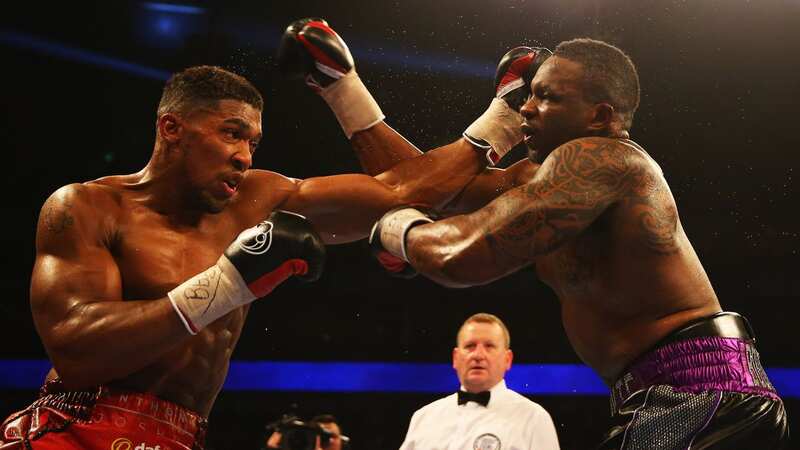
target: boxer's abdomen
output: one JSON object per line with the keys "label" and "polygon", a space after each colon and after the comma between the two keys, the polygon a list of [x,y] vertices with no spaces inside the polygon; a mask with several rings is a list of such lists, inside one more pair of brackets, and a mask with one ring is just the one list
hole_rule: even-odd
{"label": "boxer's abdomen", "polygon": [[247,306],[234,311],[210,325],[175,348],[170,350],[148,367],[121,380],[109,384],[113,386],[150,393],[195,411],[207,417],[216,396],[225,380],[231,355],[240,335],[247,313]]}
{"label": "boxer's abdomen", "polygon": [[682,228],[678,225],[676,232],[676,251],[669,253],[651,252],[636,234],[629,211],[621,208],[610,210],[580,235],[553,252],[536,261],[538,276],[555,291],[562,304],[562,318],[567,335],[578,355],[604,378],[612,379],[634,358],[649,349],[660,339],[687,321],[719,311],[719,304],[708,279]]}

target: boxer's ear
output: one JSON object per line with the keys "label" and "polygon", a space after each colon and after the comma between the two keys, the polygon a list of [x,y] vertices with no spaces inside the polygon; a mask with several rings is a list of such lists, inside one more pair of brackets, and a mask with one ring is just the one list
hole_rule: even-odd
{"label": "boxer's ear", "polygon": [[588,131],[593,135],[604,135],[610,131],[614,120],[615,111],[613,106],[607,103],[598,103],[591,109],[588,127]]}
{"label": "boxer's ear", "polygon": [[158,118],[157,123],[157,130],[160,137],[170,143],[177,143],[180,139],[183,127],[180,118],[176,115],[172,113],[165,113]]}

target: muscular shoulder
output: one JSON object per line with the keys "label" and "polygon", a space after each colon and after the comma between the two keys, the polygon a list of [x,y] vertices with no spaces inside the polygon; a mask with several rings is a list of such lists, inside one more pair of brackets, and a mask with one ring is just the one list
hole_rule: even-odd
{"label": "muscular shoulder", "polygon": [[569,141],[555,149],[545,160],[544,165],[554,162],[559,162],[567,165],[581,163],[576,169],[590,170],[597,167],[618,168],[626,168],[648,163],[646,155],[643,150],[622,140],[602,137],[584,137]]}
{"label": "muscular shoulder", "polygon": [[612,192],[624,193],[649,180],[658,167],[640,148],[623,140],[600,137],[585,137],[570,141],[556,148],[545,160],[537,173],[537,179],[546,178],[555,183],[567,183],[577,188],[582,186],[588,189],[601,186]]}
{"label": "muscular shoulder", "polygon": [[279,203],[289,195],[296,191],[300,180],[282,175],[271,171],[254,169],[247,172],[247,176],[240,187],[240,194],[242,199],[250,201],[261,199],[261,200],[270,199]]}
{"label": "muscular shoulder", "polygon": [[63,247],[66,240],[77,244],[92,244],[95,238],[100,238],[101,231],[108,220],[112,218],[119,207],[120,191],[113,185],[98,180],[85,183],[75,183],[63,186],[50,195],[43,205],[40,213],[37,232],[37,247]]}
{"label": "muscular shoulder", "polygon": [[96,181],[84,183],[75,183],[63,186],[52,193],[45,202],[41,210],[40,220],[49,230],[56,230],[72,224],[76,215],[83,216],[98,215],[101,211],[105,214],[110,213],[109,209],[119,205],[119,191],[113,187]]}
{"label": "muscular shoulder", "polygon": [[250,226],[258,221],[263,220],[264,216],[281,205],[290,195],[296,191],[299,180],[284,176],[275,172],[264,170],[250,169],[240,185],[236,200],[229,207],[230,212],[240,220],[243,226]]}

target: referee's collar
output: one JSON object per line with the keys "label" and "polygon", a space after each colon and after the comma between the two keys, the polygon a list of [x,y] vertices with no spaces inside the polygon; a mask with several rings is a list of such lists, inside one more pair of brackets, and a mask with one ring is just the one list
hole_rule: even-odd
{"label": "referee's collar", "polygon": [[[501,379],[498,383],[491,388],[490,387],[489,391],[494,393],[494,392],[507,389],[507,387],[504,379]],[[465,387],[461,384],[460,389],[460,390],[465,391],[466,391]]]}
{"label": "referee's collar", "polygon": [[[497,395],[502,391],[508,390],[504,379],[500,379],[502,380],[488,390],[490,391],[492,396],[496,396]],[[460,389],[462,391],[466,391],[465,387],[461,384]]]}

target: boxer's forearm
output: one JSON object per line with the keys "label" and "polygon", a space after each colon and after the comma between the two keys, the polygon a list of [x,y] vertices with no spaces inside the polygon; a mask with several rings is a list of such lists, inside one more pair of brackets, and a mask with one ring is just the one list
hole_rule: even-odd
{"label": "boxer's forearm", "polygon": [[464,139],[460,139],[452,143],[427,152],[421,156],[403,161],[376,177],[380,181],[396,192],[401,205],[416,204],[425,205],[438,209],[442,207],[449,202],[485,168],[485,161],[480,153],[476,151],[475,147]]}
{"label": "boxer's forearm", "polygon": [[438,212],[445,216],[451,216],[473,212],[483,207],[506,191],[529,182],[540,165],[525,159],[515,163],[506,169],[492,168],[487,168],[482,171],[457,195]]}
{"label": "boxer's forearm", "polygon": [[426,208],[438,208],[450,201],[485,166],[482,157],[467,141],[460,139],[452,144],[426,153],[418,157],[403,161],[377,177],[371,177],[360,174],[349,174],[311,178],[297,182],[295,190],[277,207],[307,216],[327,244],[343,243],[365,238],[376,221],[389,210],[398,206],[413,205]]}
{"label": "boxer's forearm", "polygon": [[[422,153],[413,145],[383,122],[384,114],[356,72],[355,63],[345,42],[324,20],[308,18],[296,21],[288,26],[280,43],[277,60],[278,67],[288,74],[301,78],[325,100],[338,120],[345,134],[351,141],[357,157],[366,173],[373,176],[388,170],[400,161],[418,156]],[[309,60],[315,63],[309,66]]]}
{"label": "boxer's forearm", "polygon": [[190,336],[166,297],[155,301],[107,301],[81,304],[73,308],[68,315],[54,325],[44,340],[47,351],[56,370],[68,389],[79,389],[94,386],[130,375],[149,365]]}
{"label": "boxer's forearm", "polygon": [[388,170],[403,160],[414,158],[423,154],[419,149],[384,122],[381,122],[371,128],[357,132],[351,137],[351,143],[364,172],[374,176]]}
{"label": "boxer's forearm", "polygon": [[457,216],[449,219],[412,228],[407,234],[406,243],[406,251],[410,263],[418,272],[436,282],[447,287],[460,288],[486,284],[516,271],[520,267],[506,267],[494,264],[492,250],[487,244],[479,223],[471,216]]}
{"label": "boxer's forearm", "polygon": [[405,234],[406,257],[413,267],[421,273],[442,284],[453,287],[462,287],[485,284],[508,275],[534,262],[537,255],[548,252],[562,243],[571,233],[560,228],[572,225],[546,222],[548,215],[559,215],[558,207],[551,210],[546,203],[529,195],[530,185],[525,185],[507,192],[483,208],[470,214],[456,216],[430,224],[415,226]]}

